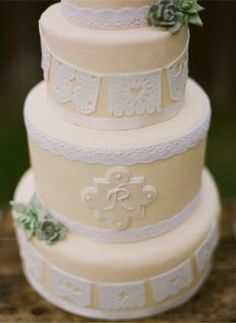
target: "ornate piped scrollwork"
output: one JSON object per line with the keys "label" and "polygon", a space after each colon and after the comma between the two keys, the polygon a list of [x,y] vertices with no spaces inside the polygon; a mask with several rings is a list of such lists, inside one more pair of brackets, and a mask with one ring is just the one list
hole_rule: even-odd
{"label": "ornate piped scrollwork", "polygon": [[94,185],[85,189],[82,193],[82,200],[86,206],[93,209],[95,219],[106,219],[110,227],[115,230],[123,230],[127,228],[132,220],[143,218],[145,214],[145,207],[154,201],[157,195],[157,191],[155,187],[150,185],[145,185],[144,177],[133,177],[127,168],[123,167],[116,167],[109,169],[104,178],[94,178]]}

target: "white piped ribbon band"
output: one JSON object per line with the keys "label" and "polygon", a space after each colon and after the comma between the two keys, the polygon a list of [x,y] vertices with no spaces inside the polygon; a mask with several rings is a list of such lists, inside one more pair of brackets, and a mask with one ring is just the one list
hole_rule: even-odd
{"label": "white piped ribbon band", "polygon": [[[69,219],[51,209],[46,210],[52,215],[53,219],[54,218],[63,224],[67,229],[76,234],[88,236],[89,238],[100,241],[114,243],[120,243],[138,241],[152,238],[163,234],[175,228],[185,221],[191,215],[195,208],[199,205],[200,201],[202,195],[200,191],[187,206],[184,207],[181,211],[177,213],[169,219],[161,221],[160,223],[149,225],[141,228],[129,229],[121,231],[117,231],[108,229],[99,229],[95,227],[85,225]],[[44,202],[40,199],[42,206]]]}
{"label": "white piped ribbon band", "polygon": [[130,29],[144,27],[148,25],[147,18],[148,13],[150,6],[145,6],[137,8],[123,8],[115,10],[111,9],[106,9],[94,10],[89,8],[81,7],[72,4],[62,0],[61,4],[63,13],[66,18],[67,19],[79,27],[93,29],[106,30]]}
{"label": "white piped ribbon band", "polygon": [[184,98],[178,102],[171,105],[165,108],[161,111],[155,113],[138,116],[127,117],[117,118],[106,118],[89,116],[81,114],[72,110],[66,109],[55,103],[56,102],[49,98],[49,105],[58,116],[61,120],[66,121],[75,125],[84,127],[89,128],[107,130],[126,130],[149,126],[166,121],[174,117],[180,111],[183,106],[184,102]]}

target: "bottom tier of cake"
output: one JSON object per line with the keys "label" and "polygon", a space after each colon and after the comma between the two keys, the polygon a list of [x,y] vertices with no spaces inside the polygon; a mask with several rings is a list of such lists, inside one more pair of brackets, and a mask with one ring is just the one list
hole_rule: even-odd
{"label": "bottom tier of cake", "polygon": [[[187,301],[201,286],[209,271],[212,255],[218,240],[218,221],[220,208],[218,195],[216,187],[209,173],[205,170],[203,174],[202,193],[200,205],[186,221],[173,230],[156,238],[132,243],[115,244],[103,243],[80,236],[68,233],[66,239],[52,246],[48,246],[42,241],[35,239],[28,242],[22,230],[16,229],[26,277],[35,290],[50,302],[70,312],[80,315],[103,319],[133,319],[153,315],[175,307]],[[16,191],[15,200],[19,202],[28,202],[34,192],[34,183],[33,174],[29,170],[22,179]]]}

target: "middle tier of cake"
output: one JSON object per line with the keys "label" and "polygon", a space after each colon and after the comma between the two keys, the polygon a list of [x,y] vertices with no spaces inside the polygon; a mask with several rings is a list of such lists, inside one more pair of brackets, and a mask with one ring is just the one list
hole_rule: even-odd
{"label": "middle tier of cake", "polygon": [[50,108],[46,92],[46,87],[43,82],[36,86],[28,96],[25,107],[25,118],[29,139],[31,160],[35,179],[36,190],[38,197],[51,214],[74,232],[88,235],[93,238],[105,241],[120,242],[145,239],[162,234],[174,228],[188,218],[199,203],[201,196],[201,190],[202,170],[204,161],[206,137],[210,120],[210,107],[208,98],[201,88],[189,79],[187,86],[185,106],[176,117],[164,123],[140,129],[119,132],[115,131],[105,131],[82,128],[63,121],[56,116]]}

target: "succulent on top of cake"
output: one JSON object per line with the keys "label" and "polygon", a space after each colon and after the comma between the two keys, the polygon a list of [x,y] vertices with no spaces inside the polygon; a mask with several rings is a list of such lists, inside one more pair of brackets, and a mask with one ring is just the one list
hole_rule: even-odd
{"label": "succulent on top of cake", "polygon": [[60,223],[55,221],[43,208],[35,194],[28,204],[21,203],[11,202],[11,206],[12,206],[16,213],[15,222],[20,228],[24,230],[29,240],[34,237],[44,241],[49,245],[53,244],[60,240],[64,240],[66,233],[66,228]]}
{"label": "succulent on top of cake", "polygon": [[204,10],[204,8],[198,4],[198,0],[162,0],[160,1],[156,1],[150,9],[148,15],[148,20],[149,24],[158,27],[162,27],[168,29],[172,33],[176,33],[181,29],[184,24],[193,24],[198,26],[202,26],[203,24],[199,14],[200,11]]}

